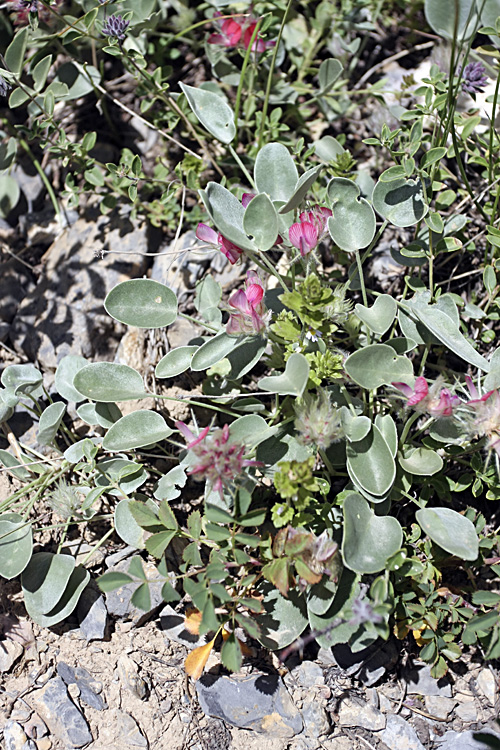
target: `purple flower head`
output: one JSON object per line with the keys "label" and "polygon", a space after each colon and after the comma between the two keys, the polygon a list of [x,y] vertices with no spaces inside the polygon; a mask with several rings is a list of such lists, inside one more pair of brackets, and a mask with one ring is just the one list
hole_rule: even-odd
{"label": "purple flower head", "polygon": [[231,440],[229,426],[225,425],[220,429],[215,430],[209,437],[208,433],[210,428],[206,427],[198,436],[194,435],[184,422],[178,421],[175,425],[187,440],[187,447],[195,456],[196,462],[189,472],[209,481],[214,489],[222,493],[224,486],[234,484],[235,480],[240,476],[244,468],[250,466],[261,466],[261,462],[243,459],[246,447]]}
{"label": "purple flower head", "polygon": [[327,224],[328,220],[333,214],[330,208],[317,205],[314,205],[310,210],[301,212],[300,217],[299,215],[300,222],[308,222],[318,227],[320,240],[327,232]]}
{"label": "purple flower head", "polygon": [[483,92],[484,88],[488,84],[488,79],[486,75],[486,70],[484,66],[481,62],[473,62],[466,65],[463,71],[461,84],[463,92],[473,95]]}
{"label": "purple flower head", "polygon": [[393,382],[392,385],[399,389],[407,398],[406,406],[410,407],[414,407],[416,411],[426,413],[435,418],[451,416],[455,407],[459,404],[460,400],[456,395],[451,394],[447,388],[441,388],[441,382],[439,378],[432,384],[430,390],[425,377],[416,377],[414,389],[402,382]]}
{"label": "purple flower head", "polygon": [[131,21],[125,21],[121,15],[111,15],[104,24],[101,32],[103,36],[113,37],[120,41],[120,42],[124,40],[126,36],[126,31]]}
{"label": "purple flower head", "polygon": [[236,310],[231,312],[230,318],[226,328],[226,333],[233,335],[249,334],[253,335],[261,333],[266,328],[265,316],[267,312],[266,306],[263,301],[264,291],[261,281],[255,271],[248,271],[244,290],[238,290],[233,293],[229,299],[229,305]]}
{"label": "purple flower head", "polygon": [[227,258],[231,264],[235,264],[238,260],[244,251],[233,243],[224,237],[221,233],[217,233],[214,229],[203,223],[199,223],[195,235],[201,241],[211,245],[221,251]]}

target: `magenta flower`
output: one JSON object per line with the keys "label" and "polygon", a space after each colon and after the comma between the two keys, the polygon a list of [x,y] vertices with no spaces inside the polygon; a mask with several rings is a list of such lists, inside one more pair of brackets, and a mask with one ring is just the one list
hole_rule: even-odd
{"label": "magenta flower", "polygon": [[317,205],[315,205],[310,210],[301,212],[300,217],[299,215],[300,222],[308,222],[318,227],[320,240],[327,232],[327,224],[328,220],[333,214],[331,209]]}
{"label": "magenta flower", "polygon": [[425,377],[417,377],[415,383],[414,389],[402,382],[393,382],[392,385],[399,389],[407,398],[406,406],[412,407],[416,410],[437,418],[451,416],[456,405],[460,404],[460,399],[455,395],[451,394],[447,388],[441,388],[441,383],[439,378],[432,384],[430,390]]}
{"label": "magenta flower", "polygon": [[195,235],[200,241],[205,242],[220,250],[227,258],[231,264],[235,264],[238,260],[244,251],[233,243],[224,237],[221,233],[217,233],[214,229],[203,223],[199,223]]}
{"label": "magenta flower", "polygon": [[245,446],[230,440],[230,429],[227,424],[216,430],[208,437],[209,427],[204,428],[198,436],[194,435],[184,422],[178,421],[174,425],[186,439],[188,448],[195,456],[198,462],[189,470],[190,474],[196,475],[201,479],[207,479],[214,489],[222,493],[224,486],[234,484],[235,479],[240,476],[244,468],[250,466],[261,466],[261,462],[244,459]]}
{"label": "magenta flower", "polygon": [[237,335],[248,334],[255,335],[261,333],[266,327],[265,317],[267,310],[263,301],[264,289],[256,271],[248,271],[244,290],[239,290],[234,292],[229,299],[229,305],[237,311],[235,312],[231,311],[230,318],[226,327],[226,332],[230,335]]}
{"label": "magenta flower", "polygon": [[311,251],[315,249],[319,241],[319,230],[318,226],[308,221],[301,221],[292,225],[289,230],[289,240],[291,244],[299,250],[302,257],[307,256]]}
{"label": "magenta flower", "polygon": [[[219,23],[220,29],[220,33],[212,33],[208,39],[208,44],[218,44],[226,47],[236,48],[241,42],[246,50],[250,44],[251,39],[256,27],[257,21],[250,16],[242,25],[232,18],[228,18],[221,21],[217,20],[223,15],[219,12],[215,12],[213,17]],[[275,45],[276,41],[264,41],[257,36],[252,46],[252,51],[260,53]]]}

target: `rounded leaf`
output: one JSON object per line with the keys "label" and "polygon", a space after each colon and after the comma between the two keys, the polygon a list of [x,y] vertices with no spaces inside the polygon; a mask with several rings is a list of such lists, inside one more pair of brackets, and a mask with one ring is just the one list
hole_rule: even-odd
{"label": "rounded leaf", "polygon": [[374,208],[383,218],[398,227],[408,227],[416,224],[428,213],[428,207],[425,202],[422,182],[418,180],[399,178],[388,182],[379,180],[375,186],[372,197]]}
{"label": "rounded leaf", "polygon": [[68,401],[77,403],[84,400],[85,396],[78,392],[74,386],[73,381],[77,372],[87,365],[87,359],[78,355],[67,355],[60,360],[55,375],[55,386],[59,394]]}
{"label": "rounded leaf", "polygon": [[38,431],[37,436],[37,440],[40,445],[47,445],[52,442],[56,435],[66,410],[66,405],[61,402],[55,402],[47,407],[40,416]]}
{"label": "rounded leaf", "polygon": [[214,182],[209,182],[204,190],[200,190],[199,193],[212,220],[220,233],[226,238],[243,250],[258,250],[257,246],[249,240],[243,228],[243,220],[245,209],[238,199],[223,186]]}
{"label": "rounded leaf", "polygon": [[402,382],[413,383],[414,376],[412,363],[407,357],[397,355],[392,347],[385,344],[374,344],[363,348],[348,357],[345,363],[346,372],[357,384],[365,388],[372,389],[395,382]]}
{"label": "rounded leaf", "polygon": [[292,194],[284,206],[281,207],[280,214],[285,214],[298,208],[303,201],[312,186],[316,181],[322,168],[322,165],[318,165],[306,171],[299,179],[296,184]]}
{"label": "rounded leaf", "polygon": [[41,552],[34,555],[22,575],[21,581],[24,595],[24,600],[27,612],[33,620],[43,627],[49,627],[65,619],[75,608],[82,592],[90,578],[90,573],[80,566],[76,567],[74,559],[68,555]]}
{"label": "rounded leaf", "polygon": [[103,441],[103,448],[110,451],[122,451],[142,447],[160,442],[173,433],[173,429],[169,428],[162,416],[156,412],[148,410],[137,410],[120,418],[108,431]]}
{"label": "rounded leaf", "polygon": [[[237,380],[252,370],[255,365],[259,362],[265,351],[267,344],[267,339],[261,336],[252,336],[236,346],[227,356],[227,358],[231,366],[230,372],[228,376],[231,380]],[[241,407],[241,400],[239,404]]]}
{"label": "rounded leaf", "polygon": [[269,143],[260,150],[255,161],[254,175],[255,183],[259,193],[267,193],[273,201],[288,201],[292,195],[298,180],[298,173],[294,161],[287,148],[279,143]]}
{"label": "rounded leaf", "polygon": [[272,650],[284,648],[298,638],[307,626],[308,622],[306,606],[304,596],[296,591],[291,590],[286,598],[281,595],[278,590],[265,583],[262,587],[264,595],[262,603],[266,613],[254,617],[261,630],[258,640],[265,647]]}
{"label": "rounded leaf", "polygon": [[3,371],[1,377],[1,381],[4,386],[13,392],[15,396],[25,393],[31,393],[37,389],[43,382],[42,374],[31,364],[22,364],[18,365],[9,365]]}
{"label": "rounded leaf", "polygon": [[12,210],[18,203],[20,196],[20,189],[18,184],[14,178],[9,175],[5,174],[0,176],[0,216],[5,219],[7,218]]}
{"label": "rounded leaf", "polygon": [[342,554],[345,565],[354,572],[361,573],[375,573],[384,569],[388,558],[395,554],[401,546],[403,539],[402,529],[396,518],[388,516],[376,516],[370,508],[368,503],[359,493],[351,493],[344,500],[343,508],[344,516],[344,531],[342,545]]}
{"label": "rounded leaf", "polygon": [[227,144],[231,143],[236,134],[236,128],[234,122],[234,114],[231,108],[225,99],[218,94],[205,89],[197,88],[182,83],[178,84],[185,95],[190,107],[202,125],[218,140],[223,143]]}
{"label": "rounded leaf", "polygon": [[32,530],[31,523],[16,513],[3,513],[0,517],[0,576],[9,580],[14,578],[22,572],[26,567],[31,559],[33,547]]}
{"label": "rounded leaf", "polygon": [[366,199],[360,197],[360,189],[355,183],[346,178],[333,178],[328,185],[328,195],[331,205],[333,216],[328,219],[328,229],[333,240],[343,251],[352,252],[367,247],[375,236],[376,224],[375,215],[373,209]]}
{"label": "rounded leaf", "polygon": [[468,518],[449,508],[437,507],[439,508],[421,508],[416,513],[416,519],[422,529],[430,538],[435,543],[451,554],[462,559],[472,561],[477,558],[479,551],[479,541],[473,524]]}
{"label": "rounded leaf", "polygon": [[254,447],[270,437],[274,434],[273,428],[268,427],[266,422],[260,415],[246,415],[236,419],[230,426],[230,436],[231,440],[245,445],[249,447]]}
{"label": "rounded leaf", "polygon": [[115,319],[128,325],[142,328],[153,329],[167,326],[174,322],[177,316],[177,298],[173,291],[165,285],[151,279],[135,279],[121,282],[111,290],[105,299],[104,306],[109,315]]}
{"label": "rounded leaf", "polygon": [[123,498],[117,505],[114,512],[114,524],[116,532],[125,543],[137,549],[142,549],[145,547],[144,538],[144,531],[139,525],[133,516],[130,510],[130,503],[132,502],[130,498]]}
{"label": "rounded leaf", "polygon": [[279,229],[277,212],[269,196],[263,192],[252,199],[245,210],[243,221],[244,230],[252,242],[262,251],[266,251],[275,245]]}
{"label": "rounded leaf", "polygon": [[174,349],[167,353],[158,363],[155,369],[155,378],[170,378],[185,372],[190,366],[194,353],[198,350],[199,346],[182,346]]}
{"label": "rounded leaf", "polygon": [[[475,31],[477,25],[476,0],[425,0],[425,14],[427,21],[432,29],[441,36],[451,41],[456,37],[457,42],[463,41],[469,38]],[[482,7],[485,3],[478,3]]]}
{"label": "rounded leaf", "polygon": [[90,399],[106,403],[120,401],[139,399],[147,395],[141,375],[134,369],[126,365],[102,362],[88,364],[76,374],[74,381],[75,388]]}
{"label": "rounded leaf", "polygon": [[378,428],[372,424],[372,429],[365,437],[355,442],[348,442],[346,446],[347,469],[352,481],[372,496],[375,503],[377,497],[384,496],[390,489],[394,481],[396,473],[396,465],[391,451]]}
{"label": "rounded leaf", "polygon": [[193,356],[191,363],[191,371],[202,371],[212,366],[218,362],[234,349],[239,342],[237,338],[222,332],[204,343]]}
{"label": "rounded leaf", "polygon": [[432,476],[441,470],[443,466],[443,460],[437,452],[427,448],[422,447],[406,451],[403,455],[399,457],[399,463],[406,472],[416,475],[423,476]]}
{"label": "rounded leaf", "polygon": [[320,89],[320,93],[323,94],[330,90],[344,69],[342,65],[337,59],[331,58],[322,61],[320,66],[318,78]]}
{"label": "rounded leaf", "polygon": [[283,395],[291,395],[301,397],[307,385],[309,374],[310,366],[305,356],[299,353],[293,353],[286,362],[285,372],[281,375],[264,377],[259,381],[258,385],[259,389]]}
{"label": "rounded leaf", "polygon": [[378,296],[372,307],[366,307],[361,304],[355,304],[355,310],[356,314],[361,321],[372,331],[380,335],[384,334],[391,326],[396,318],[397,310],[397,304],[394,298],[386,294]]}

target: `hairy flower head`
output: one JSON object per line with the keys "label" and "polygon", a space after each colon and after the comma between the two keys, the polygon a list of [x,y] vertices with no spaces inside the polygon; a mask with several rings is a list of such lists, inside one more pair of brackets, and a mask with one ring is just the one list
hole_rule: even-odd
{"label": "hairy flower head", "polygon": [[340,412],[331,402],[328,392],[319,387],[317,395],[307,394],[295,404],[295,428],[299,435],[299,441],[304,444],[312,444],[321,449],[326,449],[333,443],[340,441],[345,436]]}

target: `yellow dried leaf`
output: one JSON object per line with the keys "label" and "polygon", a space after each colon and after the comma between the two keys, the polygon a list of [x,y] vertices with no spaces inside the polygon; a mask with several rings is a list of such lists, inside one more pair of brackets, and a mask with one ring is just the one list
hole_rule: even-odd
{"label": "yellow dried leaf", "polygon": [[187,657],[184,666],[186,673],[196,682],[202,675],[215,641],[215,637],[205,645],[193,649]]}
{"label": "yellow dried leaf", "polygon": [[190,633],[194,635],[198,635],[201,622],[202,618],[202,613],[198,609],[191,608],[186,611],[184,626]]}
{"label": "yellow dried leaf", "polygon": [[422,639],[422,632],[428,628],[424,627],[420,629],[411,630],[414,638],[417,645],[421,647],[425,645],[426,641]]}
{"label": "yellow dried leaf", "polygon": [[397,639],[402,640],[407,636],[409,632],[409,628],[405,622],[399,621],[394,626],[393,630],[394,634]]}

